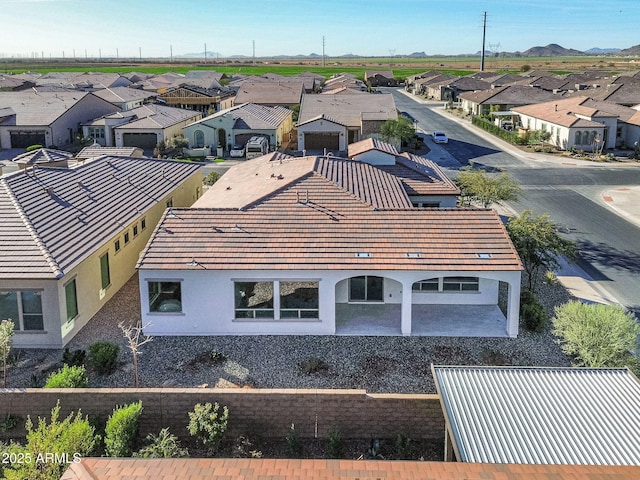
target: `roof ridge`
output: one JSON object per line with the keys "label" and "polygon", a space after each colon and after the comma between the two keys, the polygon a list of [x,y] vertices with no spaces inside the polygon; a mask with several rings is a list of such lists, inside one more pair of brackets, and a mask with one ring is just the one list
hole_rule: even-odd
{"label": "roof ridge", "polygon": [[21,205],[18,201],[6,180],[2,179],[2,184],[6,191],[10,201],[16,210],[18,215],[24,224],[27,230],[42,253],[45,259],[49,265],[56,278],[61,278],[64,274],[62,270],[38,235],[33,225]]}

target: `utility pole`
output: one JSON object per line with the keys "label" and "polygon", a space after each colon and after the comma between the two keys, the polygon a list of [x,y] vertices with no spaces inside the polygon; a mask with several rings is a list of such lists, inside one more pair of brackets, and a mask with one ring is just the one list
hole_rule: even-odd
{"label": "utility pole", "polygon": [[252,56],[252,64],[255,65],[255,40],[253,40],[252,43],[252,47],[253,51]]}
{"label": "utility pole", "polygon": [[207,61],[207,46],[205,42],[204,44],[204,62],[206,65]]}
{"label": "utility pole", "polygon": [[172,46],[171,44],[170,46],[170,62],[172,63],[173,61]]}
{"label": "utility pole", "polygon": [[486,27],[486,14],[487,16],[486,10],[483,14],[483,30],[482,41],[481,60],[480,71],[484,72],[485,64],[485,49]]}
{"label": "utility pole", "polygon": [[323,36],[322,39],[322,66],[324,69],[325,65],[325,36]]}
{"label": "utility pole", "polygon": [[141,47],[139,47],[139,53],[140,61],[142,61]]}

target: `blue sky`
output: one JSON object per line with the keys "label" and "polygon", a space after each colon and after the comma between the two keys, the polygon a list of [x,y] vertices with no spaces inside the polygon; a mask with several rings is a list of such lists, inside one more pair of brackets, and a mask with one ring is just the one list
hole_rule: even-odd
{"label": "blue sky", "polygon": [[126,57],[165,57],[203,51],[219,52],[223,56],[252,54],[252,41],[255,41],[256,56],[322,53],[322,37],[325,36],[325,51],[328,56],[350,54],[383,56],[424,51],[427,55],[472,53],[481,50],[482,14],[487,11],[487,44],[501,44],[501,51],[523,51],[533,46],[555,43],[580,50],[609,47],[626,48],[639,44],[640,0],[332,0],[106,0],[0,0],[0,56],[52,56],[81,57],[113,56]]}

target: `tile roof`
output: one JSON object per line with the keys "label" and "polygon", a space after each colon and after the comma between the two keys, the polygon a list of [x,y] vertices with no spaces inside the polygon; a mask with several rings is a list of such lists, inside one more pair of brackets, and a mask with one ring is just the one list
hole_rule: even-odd
{"label": "tile roof", "polygon": [[69,152],[52,149],[40,148],[35,150],[21,154],[13,158],[13,161],[19,164],[27,165],[40,164],[44,164],[53,162],[57,162],[71,158],[73,155]]}
{"label": "tile roof", "polygon": [[0,181],[0,237],[2,244],[0,251],[0,278],[58,278],[78,264],[134,220],[142,215],[190,176],[199,171],[200,165],[140,158],[105,157],[71,168],[31,168],[3,176]]}
{"label": "tile roof", "polygon": [[382,165],[377,167],[395,176],[401,180],[408,195],[460,195],[460,190],[448,177],[436,163],[428,159],[406,152],[396,157],[396,165],[392,166]]}
{"label": "tile roof", "polygon": [[373,138],[368,138],[348,145],[348,156],[353,157],[372,150],[376,150],[396,156],[400,154],[399,153],[395,146],[389,143]]}
{"label": "tile roof", "polygon": [[40,92],[36,93],[33,89],[24,91],[0,92],[0,109],[8,107],[14,111],[16,117],[10,117],[4,121],[0,121],[0,125],[26,125],[30,126],[43,125],[50,125],[84,97],[94,94],[90,93],[75,91],[55,92]]}
{"label": "tile roof", "polygon": [[[460,271],[520,271],[522,266],[497,212],[487,209],[430,209],[376,210],[352,195],[337,188],[323,176],[314,173],[247,210],[213,209],[205,208],[173,209],[174,215],[164,218],[153,234],[138,263],[138,269],[184,270],[190,268],[206,270],[391,270]],[[372,254],[366,258],[357,257],[359,251]],[[193,259],[199,263],[197,267],[186,266]],[[480,253],[489,253],[491,258],[480,258]],[[407,253],[420,253],[418,258],[409,257]]]}
{"label": "tile roof", "polygon": [[101,156],[113,156],[136,157],[142,157],[143,151],[140,147],[105,147],[98,144],[95,144],[84,148],[76,155],[76,158],[83,159],[91,158]]}
{"label": "tile roof", "polygon": [[524,105],[543,102],[561,98],[561,97],[545,90],[530,86],[514,85],[510,85],[477,92],[465,92],[460,94],[460,98],[479,104],[487,104],[489,105],[496,104]]}
{"label": "tile roof", "polygon": [[139,89],[124,87],[113,87],[111,88],[107,88],[95,91],[94,94],[99,97],[111,103],[117,104],[126,102],[142,100],[155,97],[155,93]]}
{"label": "tile roof", "polygon": [[640,381],[627,369],[562,368],[558,367],[481,367],[433,366],[433,374],[459,462],[539,464],[640,465]]}
{"label": "tile roof", "polygon": [[304,86],[304,81],[292,82],[280,82],[246,80],[241,85],[236,95],[236,103],[251,103],[273,105],[292,105],[299,104],[303,96]]}
{"label": "tile roof", "polygon": [[118,125],[114,128],[121,129],[158,128],[167,128],[182,122],[188,121],[200,116],[200,113],[196,111],[154,104],[146,104],[124,112],[114,114],[110,117],[130,117],[130,121],[126,123]]}
{"label": "tile roof", "polygon": [[371,94],[367,95],[353,94],[345,95],[304,95],[299,114],[299,123],[304,123],[323,114],[344,125],[360,128],[363,114],[373,114],[378,118],[382,120],[397,118],[397,110],[392,94]]}
{"label": "tile roof", "polygon": [[602,128],[604,124],[589,120],[589,118],[608,117],[615,117],[616,115],[592,107],[587,105],[588,97],[571,97],[563,99],[512,108],[513,112],[522,114],[537,118],[558,125],[569,127]]}
{"label": "tile roof", "polygon": [[119,480],[125,478],[129,480],[340,480],[352,479],[371,480],[557,480],[583,480],[587,479],[610,480],[634,480],[640,476],[640,467],[618,466],[544,465],[504,465],[471,463],[371,460],[277,459],[196,458],[168,459],[86,458],[77,464],[71,464],[60,480]]}

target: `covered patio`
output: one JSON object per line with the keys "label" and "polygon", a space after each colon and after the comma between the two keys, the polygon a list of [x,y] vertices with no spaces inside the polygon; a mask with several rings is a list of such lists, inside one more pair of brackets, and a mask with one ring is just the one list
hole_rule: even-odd
{"label": "covered patio", "polygon": [[[412,306],[412,315],[411,336],[477,337],[493,337],[508,338],[506,317],[497,305],[433,305],[419,304]],[[359,335],[382,336],[402,335],[401,326],[401,304],[358,304],[338,303],[336,307],[336,335]]]}

